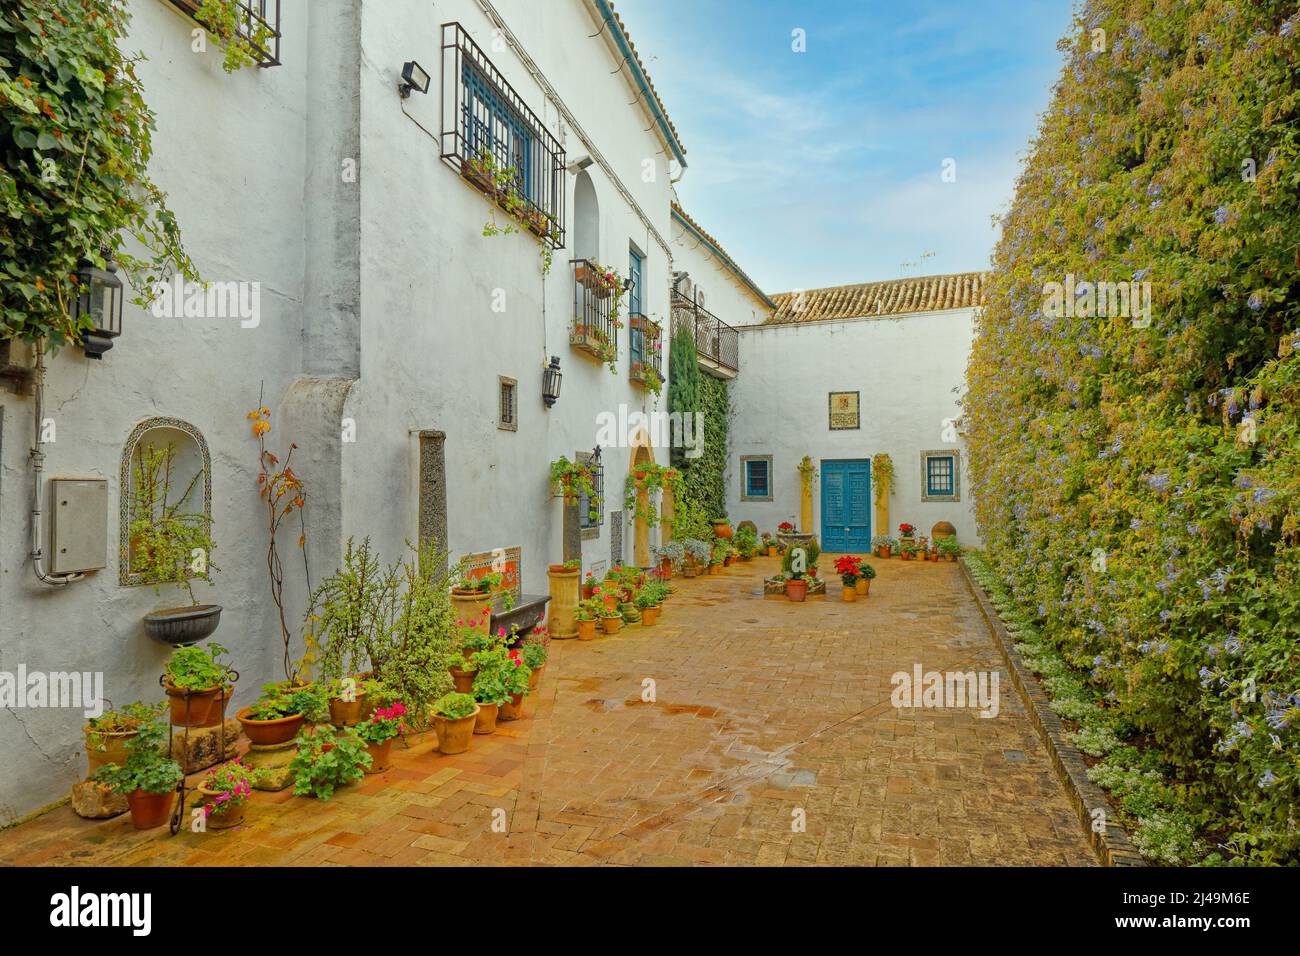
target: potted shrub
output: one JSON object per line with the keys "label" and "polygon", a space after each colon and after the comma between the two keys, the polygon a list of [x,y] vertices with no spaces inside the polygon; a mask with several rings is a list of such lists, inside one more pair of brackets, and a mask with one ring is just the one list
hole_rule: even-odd
{"label": "potted shrub", "polygon": [[165,754],[170,742],[168,729],[160,719],[143,720],[137,727],[135,736],[126,745],[126,758],[123,764],[108,764],[99,768],[91,777],[94,782],[106,785],[115,793],[126,797],[135,829],[150,829],[163,825],[171,816],[177,787],[184,775],[179,764]]}
{"label": "potted shrub", "polygon": [[905,539],[900,541],[900,545],[899,556],[901,560],[908,561],[913,560],[917,554],[917,549],[914,543]]}
{"label": "potted shrub", "polygon": [[579,639],[585,641],[594,640],[597,636],[598,623],[604,609],[603,604],[592,598],[581,601],[575,612]]}
{"label": "potted shrub", "polygon": [[544,640],[535,640],[536,630],[526,641],[522,648],[523,661],[529,669],[529,691],[535,693],[539,687],[543,671],[548,660],[549,654],[547,646]]}
{"label": "potted shrub", "polygon": [[164,607],[144,615],[145,634],[156,640],[176,646],[193,644],[210,636],[219,624],[222,608],[217,605],[200,605],[193,591],[194,578],[212,583],[212,523],[201,504],[195,512],[195,493],[205,473],[201,467],[187,480],[174,473],[177,457],[175,445],[168,444],[164,450],[148,444],[140,448],[133,463],[127,503],[129,569],[159,594],[164,583],[181,587],[188,593],[189,605],[181,607]]}
{"label": "potted shrub", "polygon": [[590,465],[572,462],[566,457],[562,456],[550,464],[550,482],[553,492],[563,498],[566,505],[575,504],[581,496],[586,496],[594,503],[598,503],[595,484],[595,474]]}
{"label": "potted shrub", "polygon": [[758,546],[757,534],[746,525],[734,535],[733,542],[740,559],[744,561],[751,561]]}
{"label": "potted shrub", "polygon": [[503,674],[509,698],[499,707],[498,720],[511,721],[519,719],[522,715],[523,698],[530,692],[530,669],[524,661],[521,650],[511,650],[508,655],[508,662],[504,668]]}
{"label": "potted shrub", "polygon": [[639,592],[634,602],[641,615],[641,623],[646,626],[654,626],[657,621],[659,610],[659,605],[657,597],[651,586]]}
{"label": "potted shrub", "polygon": [[160,720],[167,708],[164,703],[150,704],[135,702],[120,709],[108,710],[96,718],[90,718],[83,728],[90,777],[102,767],[108,765],[124,765],[128,754],[127,745],[138,733],[141,726],[147,723]]}
{"label": "potted shrub", "polygon": [[371,760],[370,765],[363,770],[368,774],[382,772],[389,768],[391,761],[391,749],[394,740],[407,729],[403,719],[407,711],[405,705],[398,701],[387,707],[377,708],[370,718],[356,727],[356,735],[363,744]]}
{"label": "potted shrub", "polygon": [[891,557],[892,552],[898,548],[898,541],[889,535],[883,534],[874,535],[871,541],[871,545],[874,552],[878,558],[887,559]]}
{"label": "potted shrub", "polygon": [[786,595],[792,602],[805,602],[808,586],[807,578],[816,574],[816,562],[820,554],[820,548],[814,539],[804,544],[788,547],[782,559],[782,572],[786,579]]}
{"label": "potted shrub", "polygon": [[595,579],[593,572],[588,572],[583,580],[581,597],[585,600],[591,598],[598,583]]}
{"label": "potted shrub", "polygon": [[860,575],[859,569],[860,565],[860,559],[853,555],[846,554],[839,557],[835,560],[835,570],[840,576],[843,585],[842,596],[842,602],[856,602],[857,592],[856,585]]}
{"label": "potted shrub", "polygon": [[178,647],[173,652],[164,671],[164,689],[169,700],[171,725],[179,727],[202,727],[208,724],[213,706],[220,708],[223,695],[228,696],[228,682],[232,675],[231,668],[217,659],[228,653],[227,648],[213,641],[206,649],[195,646]]}
{"label": "potted shrub", "polygon": [[253,786],[261,776],[261,771],[243,765],[239,758],[209,770],[198,788],[198,793],[204,801],[200,808],[204,816],[206,829],[227,829],[242,825],[245,818],[246,803],[251,795]]}
{"label": "potted shrub", "polygon": [[600,621],[603,632],[607,635],[617,634],[621,630],[623,619],[622,613],[618,606],[610,607],[602,602],[599,611]]}
{"label": "potted shrub", "polygon": [[473,732],[477,734],[492,734],[495,730],[500,706],[510,700],[511,694],[507,680],[506,666],[513,667],[504,648],[495,647],[474,653],[475,674],[472,688],[473,696],[480,706]]}
{"label": "potted shrub", "polygon": [[297,738],[297,752],[289,766],[294,778],[294,794],[301,796],[313,796],[322,800],[330,799],[338,787],[361,781],[372,760],[354,728],[348,728],[336,734],[331,730],[314,728],[300,733]]}
{"label": "potted shrub", "polygon": [[712,549],[710,544],[700,539],[689,539],[684,542],[685,559],[684,574],[687,578],[694,578],[700,573],[700,569],[707,569],[711,561]]}
{"label": "potted shrub", "polygon": [[777,543],[771,532],[762,532],[760,546],[763,552],[769,557],[775,557],[777,554]]}
{"label": "potted shrub", "polygon": [[270,683],[262,686],[263,693],[255,705],[238,710],[236,716],[249,740],[257,745],[275,745],[288,742],[298,735],[304,722],[321,723],[328,721],[330,714],[329,706],[324,690],[315,685],[297,686]]}
{"label": "potted shrub", "polygon": [[856,588],[858,596],[864,597],[868,595],[871,580],[875,578],[877,573],[873,566],[866,561],[862,561],[859,566],[859,577],[856,583]]}
{"label": "potted shrub", "polygon": [[961,547],[955,537],[944,537],[937,540],[937,549],[940,556],[945,560],[951,562],[955,562],[962,551]]}
{"label": "potted shrub", "polygon": [[463,753],[469,749],[480,708],[472,695],[454,692],[443,696],[433,704],[434,728],[438,744],[437,749],[442,753],[448,755]]}

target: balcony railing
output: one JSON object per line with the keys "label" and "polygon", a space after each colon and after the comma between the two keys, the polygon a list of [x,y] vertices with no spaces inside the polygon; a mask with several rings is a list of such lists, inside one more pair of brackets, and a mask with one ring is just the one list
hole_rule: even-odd
{"label": "balcony railing", "polygon": [[672,326],[674,335],[685,333],[693,336],[701,366],[716,377],[733,377],[738,371],[739,331],[722,321],[692,300],[675,289],[671,293]]}
{"label": "balcony railing", "polygon": [[624,323],[617,318],[616,306],[624,290],[611,286],[598,266],[588,259],[571,260],[574,277],[574,293],[573,320],[570,329],[570,343],[577,349],[588,353],[604,362],[611,363],[617,358],[618,330]]}
{"label": "balcony railing", "polygon": [[659,324],[639,313],[631,313],[628,320],[630,347],[630,366],[629,377],[631,381],[653,388],[657,391],[663,380],[662,369],[662,330]]}
{"label": "balcony railing", "polygon": [[[280,0],[231,0],[238,23],[238,32],[249,53],[261,68],[281,65],[280,54]],[[196,15],[202,5],[202,0],[171,0],[171,4],[199,22]]]}
{"label": "balcony railing", "polygon": [[469,182],[518,218],[530,230],[557,249],[565,243],[565,150],[458,22],[442,24],[441,158]]}

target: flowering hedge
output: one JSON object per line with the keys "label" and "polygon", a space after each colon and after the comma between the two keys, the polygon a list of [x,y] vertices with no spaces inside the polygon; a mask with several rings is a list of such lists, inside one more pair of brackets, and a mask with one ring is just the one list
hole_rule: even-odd
{"label": "flowering hedge", "polygon": [[[966,412],[977,518],[993,565],[1045,636],[1087,679],[1122,735],[1156,758],[1206,848],[1267,863],[1300,860],[1300,666],[1300,282],[1300,16],[1293,1],[1086,0],[1062,48],[1068,59],[1006,218],[969,368]],[[1051,308],[1044,287],[1071,277],[1080,306],[1092,298],[1077,282],[1150,283],[1151,316],[1115,315],[1122,300],[1112,297],[1105,308]]]}

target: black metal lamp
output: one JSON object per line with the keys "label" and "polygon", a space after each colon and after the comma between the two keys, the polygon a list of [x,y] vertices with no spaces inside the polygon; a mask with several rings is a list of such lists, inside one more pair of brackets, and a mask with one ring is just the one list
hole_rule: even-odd
{"label": "black metal lamp", "polygon": [[106,269],[100,268],[84,257],[79,262],[76,274],[79,292],[74,305],[74,319],[79,321],[88,316],[92,327],[83,334],[81,345],[88,358],[100,360],[105,352],[113,348],[113,339],[121,334],[124,294],[123,282],[116,276],[117,264],[106,259]]}
{"label": "black metal lamp", "polygon": [[549,364],[544,370],[542,398],[546,407],[551,409],[556,403],[560,395],[562,380],[562,374],[560,370],[560,361],[558,356],[551,356]]}
{"label": "black metal lamp", "polygon": [[403,83],[399,87],[399,94],[403,99],[408,98],[412,91],[417,91],[423,94],[427,93],[430,83],[430,75],[414,60],[405,63],[402,70]]}

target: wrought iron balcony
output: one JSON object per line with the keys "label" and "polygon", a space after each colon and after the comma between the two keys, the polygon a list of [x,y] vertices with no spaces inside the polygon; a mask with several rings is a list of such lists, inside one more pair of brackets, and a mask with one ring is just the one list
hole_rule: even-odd
{"label": "wrought iron balcony", "polygon": [[536,235],[557,249],[565,243],[565,150],[458,22],[442,24],[441,158],[471,184],[500,205]]}
{"label": "wrought iron balcony", "polygon": [[617,318],[617,303],[626,290],[610,283],[598,265],[587,259],[570,260],[574,276],[574,295],[573,320],[570,329],[570,344],[604,362],[611,363],[617,357],[618,331],[625,324]]}
{"label": "wrought iron balcony", "polygon": [[[281,0],[230,0],[238,21],[238,33],[247,46],[249,53],[261,68],[281,65],[280,54],[280,14]],[[202,0],[169,0],[174,6],[201,23],[196,16],[202,5]]]}
{"label": "wrought iron balcony", "polygon": [[683,333],[691,335],[695,342],[699,364],[702,370],[714,377],[730,379],[738,373],[739,331],[675,289],[671,293],[672,330],[674,335]]}
{"label": "wrought iron balcony", "polygon": [[662,364],[662,330],[659,324],[640,313],[629,314],[630,364],[629,377],[631,381],[638,383],[657,392],[663,381]]}

